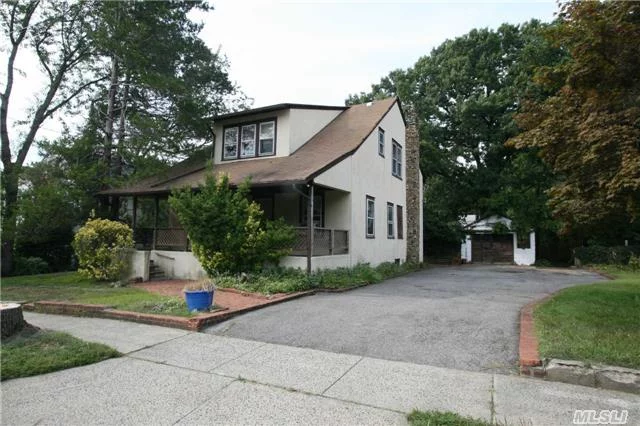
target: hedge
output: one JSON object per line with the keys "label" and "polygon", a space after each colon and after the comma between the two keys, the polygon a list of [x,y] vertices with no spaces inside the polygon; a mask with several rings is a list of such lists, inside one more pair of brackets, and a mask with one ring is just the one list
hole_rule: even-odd
{"label": "hedge", "polygon": [[640,255],[640,245],[624,246],[614,246],[610,247],[595,245],[580,247],[574,249],[574,259],[576,265],[591,264],[606,264],[627,265],[632,254]]}

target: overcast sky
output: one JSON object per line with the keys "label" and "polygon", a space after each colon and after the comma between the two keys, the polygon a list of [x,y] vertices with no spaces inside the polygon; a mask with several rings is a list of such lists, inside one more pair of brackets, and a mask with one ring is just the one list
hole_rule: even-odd
{"label": "overcast sky", "polygon": [[470,2],[342,2],[298,1],[256,2],[221,0],[214,3],[215,9],[203,20],[206,24],[202,37],[215,50],[219,45],[230,61],[230,75],[255,102],[255,107],[284,102],[314,103],[343,105],[348,94],[368,90],[371,85],[393,69],[410,67],[421,57],[446,40],[466,33],[475,28],[496,28],[504,22],[519,23],[535,18],[544,21],[551,21],[557,8],[555,2],[496,2],[492,3]]}
{"label": "overcast sky", "polygon": [[[342,105],[349,94],[367,90],[393,69],[410,67],[421,57],[446,40],[465,34],[474,28],[496,28],[504,22],[521,23],[534,18],[547,22],[553,19],[557,7],[554,2],[397,2],[353,1],[349,2],[220,0],[213,2],[215,9],[207,14],[196,14],[193,18],[206,24],[201,35],[213,51],[220,48],[230,61],[230,76],[254,102],[254,107],[286,102],[337,105]],[[38,82],[44,81],[33,56],[21,54],[18,58],[16,79],[9,116],[11,120],[23,118],[26,110],[40,92]],[[68,117],[56,117],[45,122],[38,138],[56,138],[62,127],[59,120],[78,121]],[[2,57],[0,75],[2,86],[6,80],[6,61]],[[37,152],[33,146],[27,161],[38,160]],[[15,139],[19,130],[14,128],[10,132]]]}

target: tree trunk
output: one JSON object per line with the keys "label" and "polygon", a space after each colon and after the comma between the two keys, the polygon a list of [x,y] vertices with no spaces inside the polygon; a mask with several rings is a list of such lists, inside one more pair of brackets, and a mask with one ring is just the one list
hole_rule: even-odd
{"label": "tree trunk", "polygon": [[115,101],[118,85],[118,60],[115,56],[111,58],[111,68],[109,88],[107,102],[107,107],[104,131],[105,132],[104,139],[104,147],[105,151],[104,158],[107,168],[107,175],[112,176],[112,158],[114,126],[115,106]]}
{"label": "tree trunk", "polygon": [[122,176],[123,168],[123,158],[122,153],[124,149],[125,140],[126,134],[125,130],[126,122],[126,114],[130,82],[130,74],[127,72],[125,79],[123,91],[121,98],[119,112],[119,123],[117,140],[116,155],[115,175],[119,177]]}
{"label": "tree trunk", "polygon": [[16,168],[12,165],[11,167],[5,168],[2,183],[4,194],[4,204],[2,224],[1,272],[4,276],[9,275],[13,272],[14,266],[14,248],[16,220],[16,211],[18,196],[18,174]]}

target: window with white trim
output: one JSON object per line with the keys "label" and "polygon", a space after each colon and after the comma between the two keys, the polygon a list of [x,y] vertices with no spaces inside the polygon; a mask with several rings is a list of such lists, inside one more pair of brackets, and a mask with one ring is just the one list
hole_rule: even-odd
{"label": "window with white trim", "polygon": [[387,236],[390,240],[394,238],[394,204],[388,202],[387,205]]}
{"label": "window with white trim", "polygon": [[378,128],[378,152],[380,156],[384,157],[385,137],[385,133],[383,129],[382,128]]}
{"label": "window with white trim", "polygon": [[259,155],[262,156],[273,155],[275,152],[275,121],[270,121],[266,122],[260,123],[259,148]]}
{"label": "window with white trim", "polygon": [[402,178],[402,147],[399,143],[392,139],[392,175],[399,178]]}
{"label": "window with white trim", "polygon": [[236,127],[225,128],[224,134],[223,159],[233,159],[237,158],[238,152],[238,128]]}
{"label": "window with white trim", "polygon": [[223,147],[222,160],[228,160],[250,158],[275,155],[276,131],[276,122],[274,118],[262,121],[244,123],[224,128],[223,141]]}
{"label": "window with white trim", "polygon": [[366,196],[366,238],[375,238],[375,201],[374,197]]}
{"label": "window with white trim", "polygon": [[256,124],[250,124],[241,126],[241,135],[240,154],[240,158],[255,157],[256,145]]}

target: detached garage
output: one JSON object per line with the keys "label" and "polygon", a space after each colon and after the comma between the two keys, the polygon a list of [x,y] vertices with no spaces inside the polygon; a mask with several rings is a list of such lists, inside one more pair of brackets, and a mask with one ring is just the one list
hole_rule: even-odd
{"label": "detached garage", "polygon": [[467,215],[464,221],[465,228],[468,232],[464,241],[461,245],[461,257],[464,263],[507,263],[521,265],[531,265],[535,263],[535,235],[533,231],[528,234],[521,236],[514,232],[496,232],[496,228],[511,229],[511,219],[499,216],[492,216],[478,220],[475,215]]}

